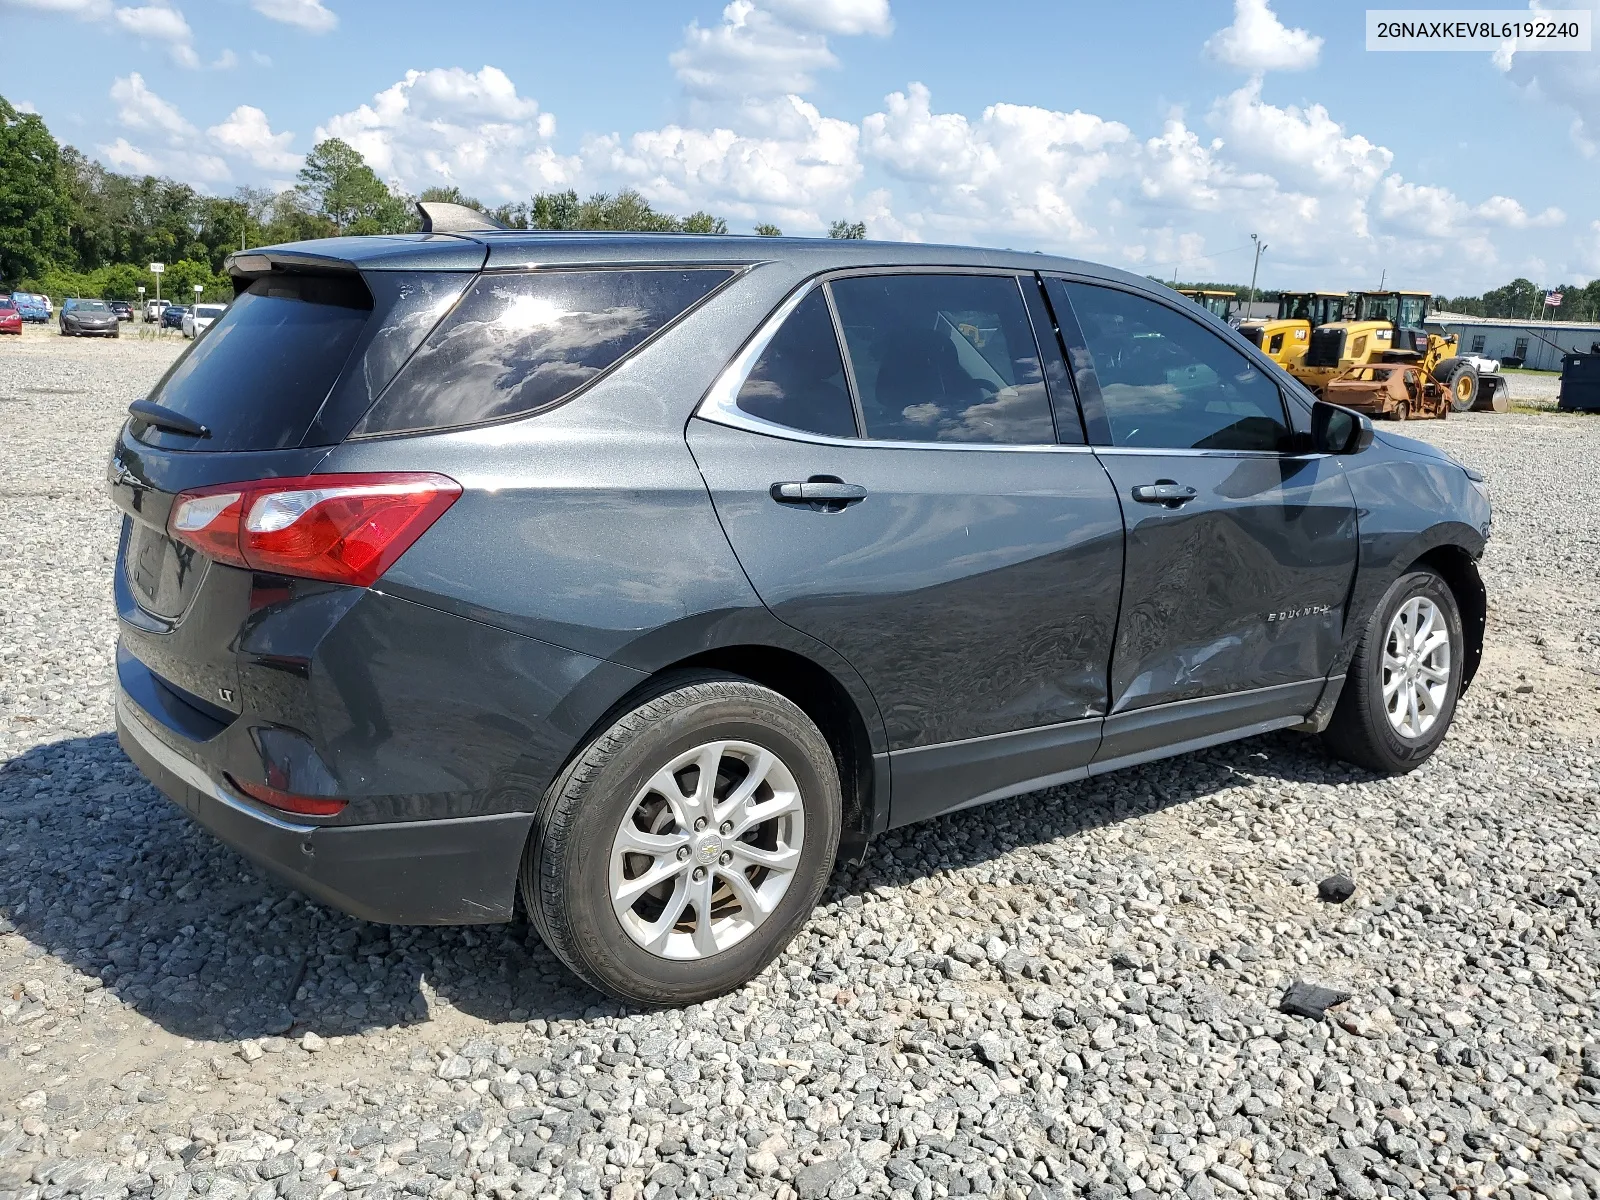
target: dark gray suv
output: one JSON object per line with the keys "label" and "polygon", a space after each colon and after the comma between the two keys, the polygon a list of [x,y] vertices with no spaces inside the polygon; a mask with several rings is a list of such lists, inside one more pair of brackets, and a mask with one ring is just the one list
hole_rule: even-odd
{"label": "dark gray suv", "polygon": [[1383,773],[1413,769],[1438,746],[1481,654],[1486,598],[1475,566],[1491,525],[1482,479],[1440,452],[1312,399],[1236,333],[1168,289],[1120,271],[1031,254],[858,241],[501,232],[457,211],[422,235],[327,240],[235,254],[233,305],[132,410],[110,463],[109,490],[125,514],[115,578],[121,744],[152,781],[216,835],[308,894],[374,922],[503,922],[521,899],[542,937],[585,981],[633,1003],[668,1004],[715,996],[759,973],[806,920],[838,855],[860,855],[874,833],[939,814],[1276,728],[1320,732],[1335,754]]}

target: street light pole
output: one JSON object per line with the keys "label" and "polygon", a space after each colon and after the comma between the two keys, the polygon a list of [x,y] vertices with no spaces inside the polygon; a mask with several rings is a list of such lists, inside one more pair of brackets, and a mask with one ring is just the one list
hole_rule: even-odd
{"label": "street light pole", "polygon": [[1252,233],[1250,237],[1255,246],[1255,252],[1247,311],[1249,306],[1253,306],[1260,255],[1268,249],[1267,244],[1260,241],[1258,234]]}

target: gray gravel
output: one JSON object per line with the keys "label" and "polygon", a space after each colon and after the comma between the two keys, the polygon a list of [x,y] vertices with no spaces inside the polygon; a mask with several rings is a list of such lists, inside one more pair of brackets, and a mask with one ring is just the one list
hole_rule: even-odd
{"label": "gray gravel", "polygon": [[[1497,498],[1497,534],[1488,558],[1493,645],[1451,737],[1431,764],[1401,780],[1378,780],[1323,758],[1311,740],[1271,736],[970,812],[878,840],[862,868],[841,868],[814,920],[788,953],[741,994],[681,1011],[640,1015],[577,986],[527,928],[433,929],[375,927],[318,907],[260,875],[182,819],[124,760],[108,730],[114,523],[98,482],[120,411],[170,360],[172,344],[60,342],[31,335],[0,349],[0,1199],[398,1200],[414,1197],[793,1195],[1190,1197],[1448,1195],[1600,1200],[1600,757],[1600,512],[1591,501],[1600,422],[1567,416],[1470,416],[1411,426],[1485,471]],[[1279,996],[1296,979],[1353,994],[1322,1021],[1278,1013]],[[1318,900],[1318,881],[1337,872],[1356,884],[1342,905]]]}

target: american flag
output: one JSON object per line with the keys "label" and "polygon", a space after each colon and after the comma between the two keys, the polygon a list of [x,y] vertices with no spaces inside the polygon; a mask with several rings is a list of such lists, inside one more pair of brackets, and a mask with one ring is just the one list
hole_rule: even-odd
{"label": "american flag", "polygon": [[1546,303],[1552,307],[1556,307],[1561,305],[1563,297],[1563,293],[1559,292],[1549,292],[1546,297]]}

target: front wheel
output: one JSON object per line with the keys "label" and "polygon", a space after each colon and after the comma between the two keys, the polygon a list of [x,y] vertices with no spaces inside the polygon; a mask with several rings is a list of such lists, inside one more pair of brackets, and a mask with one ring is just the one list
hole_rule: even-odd
{"label": "front wheel", "polygon": [[1391,587],[1369,622],[1347,672],[1344,688],[1323,739],[1335,756],[1383,774],[1401,774],[1417,768],[1432,755],[1449,730],[1459,692],[1464,641],[1458,606],[1446,581],[1433,570],[1424,568],[1407,573]]}
{"label": "front wheel", "polygon": [[580,978],[621,1000],[647,1006],[687,1004],[718,996],[749,981],[778,955],[810,915],[831,873],[840,830],[842,803],[838,768],[826,738],[805,713],[782,695],[747,680],[700,672],[668,678],[581,750],[546,793],[521,869],[522,898],[542,939]]}

